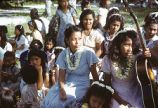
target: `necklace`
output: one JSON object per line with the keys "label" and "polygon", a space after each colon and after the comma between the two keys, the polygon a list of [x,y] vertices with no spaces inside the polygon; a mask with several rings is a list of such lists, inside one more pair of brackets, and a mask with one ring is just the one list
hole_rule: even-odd
{"label": "necklace", "polygon": [[130,72],[133,71],[134,62],[134,58],[132,55],[131,57],[127,59],[120,62],[113,62],[112,65],[114,69],[115,73],[115,76],[120,79],[126,79],[129,75]]}
{"label": "necklace", "polygon": [[[69,48],[67,48],[66,51],[66,61],[68,65],[68,69],[72,70],[76,70],[79,65],[82,53],[83,53],[83,48],[78,49],[75,53],[76,54],[72,54]],[[71,58],[71,56],[72,56],[72,57]]]}

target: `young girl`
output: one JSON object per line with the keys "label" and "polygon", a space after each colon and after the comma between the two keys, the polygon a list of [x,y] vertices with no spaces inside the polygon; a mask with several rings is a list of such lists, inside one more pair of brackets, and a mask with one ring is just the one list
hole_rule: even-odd
{"label": "young girl", "polygon": [[[102,61],[102,69],[104,73],[105,71],[105,76],[104,80],[106,85],[111,85],[114,90],[114,92],[118,93],[121,99],[126,100],[122,102],[125,105],[129,104],[133,107],[139,108],[143,108],[143,104],[141,92],[141,89],[138,82],[136,73],[135,68],[135,62],[139,47],[138,49],[136,46],[138,41],[136,32],[131,30],[126,30],[128,31],[120,31],[117,35],[113,40],[111,45],[110,48],[108,55],[104,56],[103,60]],[[111,104],[111,108],[119,108],[120,104],[115,100],[112,97]]]}
{"label": "young girl", "polygon": [[58,35],[56,40],[57,44],[57,46],[60,46],[65,47],[64,39],[65,35],[64,37],[64,32],[67,26],[67,24],[75,24],[76,26],[76,12],[74,8],[73,9],[71,5],[70,7],[68,0],[58,0],[58,7],[56,12],[56,16],[59,17],[60,22],[59,24],[59,28]]}
{"label": "young girl", "polygon": [[24,66],[21,70],[22,77],[26,84],[25,85],[22,89],[21,94],[21,99],[17,104],[18,108],[40,108],[40,105],[38,95],[37,83],[38,79],[38,71],[34,66],[30,65],[29,66],[28,64]]}
{"label": "young girl", "polygon": [[6,87],[14,91],[15,92],[17,92],[19,89],[20,78],[19,71],[20,71],[16,64],[16,61],[14,52],[11,52],[7,51],[4,55],[3,64],[1,68],[2,80],[0,85],[2,86],[0,87]]}
{"label": "young girl", "polygon": [[102,56],[105,56],[103,55],[108,54],[109,50],[109,48],[110,44],[118,31],[123,30],[124,25],[124,21],[122,16],[119,14],[112,14],[109,18],[104,28],[105,32],[104,33],[104,38],[105,36],[104,41],[102,44]]}
{"label": "young girl", "polygon": [[20,58],[21,53],[27,50],[28,50],[29,45],[28,42],[28,41],[24,35],[24,29],[22,25],[16,25],[15,28],[15,36],[16,46],[16,50],[15,54],[16,58]]}
{"label": "young girl", "polygon": [[103,26],[102,27],[106,24],[106,20],[108,11],[108,6],[110,1],[108,0],[100,0],[98,14],[98,18],[97,18],[99,23]]}
{"label": "young girl", "polygon": [[85,10],[81,13],[80,20],[80,24],[79,24],[82,29],[82,35],[83,41],[83,45],[88,47],[94,50],[95,54],[99,57],[101,53],[101,43],[103,42],[104,38],[101,31],[97,29],[95,29],[96,25],[97,24],[95,19],[95,15],[94,11],[90,10],[91,9],[87,9]]}
{"label": "young girl", "polygon": [[71,26],[65,30],[65,37],[66,43],[68,46],[67,48],[62,51],[59,55],[57,59],[56,64],[59,65],[59,82],[54,85],[49,91],[42,104],[42,108],[65,108],[66,105],[70,103],[75,99],[79,99],[83,97],[84,96],[86,91],[89,86],[90,83],[89,74],[91,71],[94,80],[98,80],[98,76],[96,70],[96,64],[98,61],[98,60],[94,53],[89,48],[80,46],[82,43],[81,30],[79,27],[75,26]]}
{"label": "young girl", "polygon": [[45,43],[44,50],[47,56],[48,66],[48,71],[52,70],[51,69],[52,66],[53,68],[55,57],[54,50],[55,44],[56,44],[54,39],[49,37],[47,39],[46,37]]}
{"label": "young girl", "polygon": [[[34,20],[30,21],[28,23],[29,29],[33,32],[29,34],[31,35],[32,38],[33,36],[33,41],[35,39],[40,40],[40,41],[43,45],[43,38],[37,27],[37,26]],[[28,34],[27,32],[26,34]]]}

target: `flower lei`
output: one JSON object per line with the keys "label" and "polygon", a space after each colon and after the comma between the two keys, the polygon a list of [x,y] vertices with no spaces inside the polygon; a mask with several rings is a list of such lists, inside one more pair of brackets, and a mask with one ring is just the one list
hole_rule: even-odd
{"label": "flower lei", "polygon": [[75,56],[75,62],[74,60],[74,64],[71,60],[70,57],[70,49],[67,48],[66,53],[66,60],[68,65],[68,69],[72,70],[76,70],[79,65],[81,56],[83,51],[81,48],[75,52],[76,53],[74,54],[78,56]]}
{"label": "flower lei", "polygon": [[126,79],[129,75],[129,74],[132,70],[133,65],[134,67],[134,57],[132,56],[128,59],[124,60],[121,62],[119,63],[121,64],[120,66],[118,62],[113,62],[112,65],[114,69],[115,73],[115,76],[120,79]]}

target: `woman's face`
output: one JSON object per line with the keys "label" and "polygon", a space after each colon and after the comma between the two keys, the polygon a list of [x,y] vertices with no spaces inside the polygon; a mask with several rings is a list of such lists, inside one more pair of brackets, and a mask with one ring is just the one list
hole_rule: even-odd
{"label": "woman's face", "polygon": [[89,104],[90,108],[102,108],[103,104],[103,100],[98,97],[94,96],[91,96],[89,102]]}
{"label": "woman's face", "polygon": [[68,41],[69,46],[72,52],[74,52],[80,47],[82,43],[82,39],[81,32],[76,32],[72,33]]}
{"label": "woman's face", "polygon": [[40,66],[42,61],[41,62],[41,58],[37,56],[32,56],[30,59],[30,64],[34,66],[37,65],[35,66]]}
{"label": "woman's face", "polygon": [[93,24],[94,20],[93,15],[91,14],[87,15],[83,18],[83,23],[84,29],[88,30],[86,29],[92,29]]}
{"label": "woman's face", "polygon": [[49,50],[53,48],[54,44],[53,45],[52,41],[48,41],[47,43],[46,41],[46,48]]}
{"label": "woman's face", "polygon": [[120,30],[121,22],[119,21],[115,21],[111,23],[110,26],[109,30],[111,34],[113,34],[117,32],[118,32],[119,28]]}
{"label": "woman's face", "polygon": [[133,55],[133,47],[132,43],[133,43],[131,38],[127,38],[126,41],[123,42],[120,47],[122,57],[123,56],[124,57],[128,57],[132,55]]}
{"label": "woman's face", "polygon": [[68,8],[68,1],[66,0],[61,0],[60,2],[60,6],[64,9]]}
{"label": "woman's face", "polygon": [[149,25],[146,29],[146,36],[150,38],[151,38],[158,33],[158,24],[153,24]]}
{"label": "woman's face", "polygon": [[20,31],[17,29],[15,29],[15,35],[18,36],[20,35]]}

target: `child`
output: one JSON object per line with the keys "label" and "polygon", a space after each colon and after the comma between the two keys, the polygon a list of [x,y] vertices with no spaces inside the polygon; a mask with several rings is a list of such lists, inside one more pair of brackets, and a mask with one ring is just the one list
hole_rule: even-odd
{"label": "child", "polygon": [[40,105],[38,97],[37,84],[38,76],[38,72],[36,68],[34,66],[30,65],[25,65],[21,70],[22,77],[26,84],[25,85],[22,89],[21,94],[21,99],[17,104],[18,108],[40,108]]}
{"label": "child", "polygon": [[103,55],[108,54],[109,50],[109,48],[110,44],[118,31],[123,30],[124,25],[124,21],[123,17],[119,14],[112,14],[109,18],[104,28],[104,32],[105,30],[104,35],[104,40],[102,44],[102,49],[103,53],[102,51],[102,56],[105,56]]}
{"label": "child", "polygon": [[[33,41],[35,39],[40,40],[40,41],[43,45],[43,38],[37,27],[37,26],[34,20],[30,21],[28,23],[29,29],[33,32],[31,33],[30,34],[33,38]],[[30,33],[27,33],[25,34],[29,34]]]}
{"label": "child", "polygon": [[0,92],[0,107],[3,108],[16,108],[15,105],[16,105],[14,100],[13,97],[13,93],[14,95],[13,91],[7,88],[2,88]]}
{"label": "child", "polygon": [[2,87],[6,87],[14,91],[15,92],[17,92],[19,89],[20,78],[19,76],[20,72],[19,74],[19,69],[16,64],[15,56],[14,52],[7,51],[4,55],[3,62],[3,64],[1,68],[2,79],[1,84]]}
{"label": "child", "polygon": [[58,0],[58,7],[56,12],[56,16],[59,17],[60,22],[59,27],[58,35],[56,40],[57,44],[57,46],[60,46],[65,47],[64,39],[65,35],[64,37],[64,32],[67,26],[67,24],[75,24],[76,26],[76,13],[75,9],[71,6],[69,4],[68,0]]}
{"label": "child", "polygon": [[56,44],[54,39],[49,37],[47,38],[46,39],[44,47],[44,50],[47,56],[48,66],[48,71],[52,70],[51,69],[52,66],[53,68],[55,57],[54,50],[55,44]]}
{"label": "child", "polygon": [[108,11],[108,6],[110,1],[108,0],[100,0],[98,14],[98,21],[102,26],[102,27],[106,24],[106,20]]}
{"label": "child", "polygon": [[22,25],[16,25],[15,28],[15,39],[16,43],[17,47],[16,45],[16,50],[15,54],[16,58],[20,58],[21,53],[27,50],[29,46],[28,41],[24,35],[24,29]]}
{"label": "child", "polygon": [[77,99],[82,98],[85,94],[86,91],[89,86],[90,83],[89,74],[91,71],[94,80],[99,80],[96,70],[96,64],[98,61],[98,59],[92,50],[86,47],[83,47],[82,45],[82,41],[81,30],[79,27],[75,26],[71,26],[65,30],[65,41],[68,46],[67,48],[62,51],[59,55],[57,59],[56,64],[59,65],[59,82],[54,85],[49,91],[47,95],[42,103],[42,108],[65,108],[66,105],[70,103],[75,99]]}

